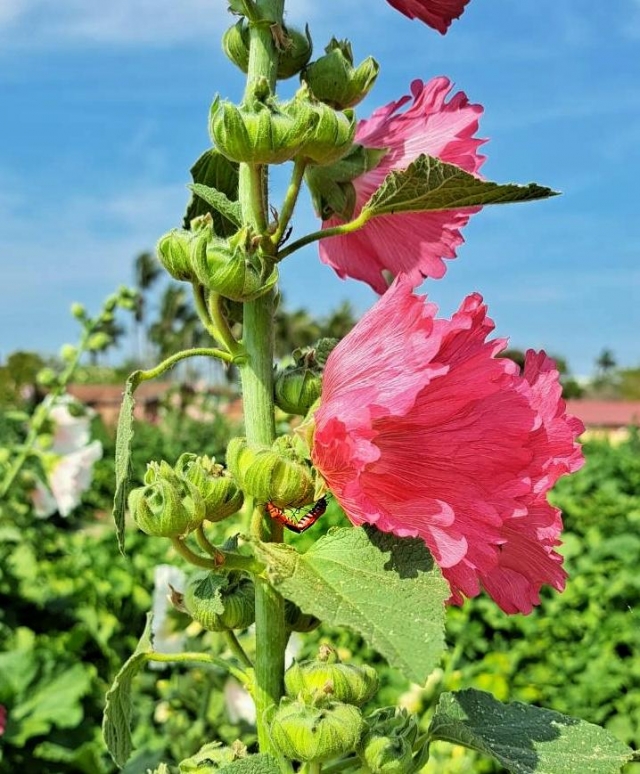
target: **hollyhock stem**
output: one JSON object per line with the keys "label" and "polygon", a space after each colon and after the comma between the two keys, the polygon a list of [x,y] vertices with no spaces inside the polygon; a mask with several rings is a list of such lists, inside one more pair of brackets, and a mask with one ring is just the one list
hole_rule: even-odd
{"label": "hollyhock stem", "polygon": [[[258,447],[270,446],[275,438],[273,391],[274,305],[273,293],[269,293],[256,300],[245,304],[243,314],[243,341],[247,361],[240,367],[243,395],[246,436],[249,444]],[[283,691],[284,655],[287,638],[284,617],[284,600],[268,582],[256,577],[256,647],[254,696],[256,707],[258,739],[261,753],[274,752],[268,729],[270,712],[278,703]],[[266,169],[242,164],[240,170],[239,196],[244,222],[263,235],[267,226]],[[273,90],[275,86],[278,56],[269,25],[250,25],[250,47],[246,94],[249,95],[253,83],[259,78],[266,78]],[[252,533],[255,538],[277,542],[282,541],[282,529],[265,516],[258,519],[256,513],[252,523]],[[258,0],[254,3],[258,11],[264,10],[272,21],[282,23],[285,0]]]}
{"label": "hollyhock stem", "polygon": [[305,159],[299,159],[295,162],[292,175],[279,216],[277,229],[271,238],[273,245],[277,248],[285,234],[288,225],[291,219],[299,195],[307,164]]}
{"label": "hollyhock stem", "polygon": [[343,224],[308,234],[294,242],[279,253],[278,260],[281,260],[305,246],[314,242],[334,236],[345,235],[353,232],[363,227],[371,217],[365,211],[363,213],[353,220]]}

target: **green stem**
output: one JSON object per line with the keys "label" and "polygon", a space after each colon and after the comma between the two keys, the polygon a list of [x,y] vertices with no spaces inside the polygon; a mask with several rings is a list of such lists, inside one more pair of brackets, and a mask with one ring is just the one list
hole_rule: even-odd
{"label": "green stem", "polygon": [[221,553],[219,549],[210,542],[205,533],[202,523],[197,529],[195,534],[199,547],[215,559],[221,557]]}
{"label": "green stem", "polygon": [[230,552],[219,551],[216,558],[203,557],[190,549],[183,539],[177,538],[173,538],[171,542],[175,550],[179,554],[188,562],[198,567],[211,570],[218,570],[222,567],[229,570],[234,569],[240,570],[255,575],[261,573],[264,569],[263,565],[253,558]]}
{"label": "green stem", "polygon": [[218,338],[236,360],[240,359],[245,352],[233,335],[222,309],[222,304],[223,298],[219,293],[211,292],[208,296],[208,300],[207,307],[210,318],[218,334]]}
{"label": "green stem", "polygon": [[209,357],[214,357],[229,362],[234,362],[234,355],[215,348],[204,348],[200,347],[181,351],[170,356],[155,367],[151,369],[138,371],[137,376],[138,384],[143,381],[148,381],[159,377],[183,359],[200,356]]}
{"label": "green stem", "polygon": [[[274,309],[272,292],[244,305],[243,322],[243,342],[246,354],[246,362],[240,366],[243,394],[246,435],[250,445],[256,447],[270,446],[275,438],[273,390]],[[268,731],[270,715],[283,693],[284,656],[287,636],[284,619],[284,600],[264,578],[256,578],[256,652],[254,697],[256,702],[258,739],[261,753],[276,753]],[[240,171],[239,198],[242,207],[243,221],[265,237],[267,223],[268,204],[266,200],[267,170],[242,164]],[[264,25],[251,25],[249,63],[245,97],[250,97],[253,85],[257,79],[266,78],[273,91],[275,87],[278,56],[270,29]],[[282,24],[285,0],[255,0],[256,9],[270,12],[269,20]],[[270,519],[261,518],[257,525],[252,525],[252,537],[264,540],[281,540],[281,530],[271,531]]]}
{"label": "green stem", "polygon": [[253,664],[242,647],[235,634],[233,631],[229,630],[225,632],[225,638],[231,650],[241,663],[248,669],[253,669]]}
{"label": "green stem", "polygon": [[216,657],[209,654],[194,652],[172,653],[168,654],[156,652],[146,653],[146,660],[162,663],[202,663],[217,666],[228,672],[238,679],[242,684],[246,685],[249,681],[249,677],[244,671],[237,668],[222,659]]}
{"label": "green stem", "polygon": [[303,180],[307,164],[306,159],[297,159],[295,162],[290,182],[279,215],[277,228],[271,239],[276,250],[285,234],[288,226],[293,214]]}
{"label": "green stem", "polygon": [[278,262],[305,246],[314,242],[334,236],[349,234],[361,228],[367,223],[370,218],[367,213],[362,214],[353,220],[343,224],[308,234],[292,243],[287,247],[278,253]]}
{"label": "green stem", "polygon": [[192,287],[195,309],[203,325],[211,337],[216,340],[221,341],[218,330],[217,330],[210,317],[206,299],[206,292],[203,286],[198,283],[194,282]]}

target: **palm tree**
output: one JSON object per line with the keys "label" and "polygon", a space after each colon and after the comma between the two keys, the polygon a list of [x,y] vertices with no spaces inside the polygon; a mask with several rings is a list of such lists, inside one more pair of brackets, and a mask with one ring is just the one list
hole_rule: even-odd
{"label": "palm tree", "polygon": [[143,343],[144,337],[144,324],[148,308],[148,293],[162,274],[162,267],[152,253],[144,252],[135,257],[134,266],[135,286],[139,292],[138,301],[134,314],[136,333],[136,345],[138,360],[144,363],[147,359],[147,353]]}

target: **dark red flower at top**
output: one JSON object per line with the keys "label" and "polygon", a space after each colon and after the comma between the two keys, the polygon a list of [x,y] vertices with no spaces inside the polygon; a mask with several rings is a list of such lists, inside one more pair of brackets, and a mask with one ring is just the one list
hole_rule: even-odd
{"label": "dark red flower at top", "polygon": [[443,34],[447,32],[451,22],[461,16],[469,0],[387,0],[392,6],[411,19],[417,18]]}

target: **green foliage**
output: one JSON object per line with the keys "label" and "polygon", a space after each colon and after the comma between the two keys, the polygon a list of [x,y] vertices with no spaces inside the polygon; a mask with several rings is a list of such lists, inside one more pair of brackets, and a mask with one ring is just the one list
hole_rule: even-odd
{"label": "green foliage", "polygon": [[366,219],[385,214],[408,212],[447,210],[483,205],[522,202],[551,197],[558,194],[551,189],[532,183],[528,185],[502,184],[482,180],[454,165],[443,162],[431,156],[421,155],[405,169],[389,173],[381,185],[364,206],[361,213]]}
{"label": "green foliage", "polygon": [[394,666],[410,679],[421,683],[439,662],[443,644],[444,603],[449,591],[424,544],[417,539],[403,539],[371,529],[353,528],[333,531],[317,541],[311,549],[302,556],[290,547],[272,544],[260,544],[257,548],[257,556],[268,565],[271,580],[280,591],[304,610],[335,626],[347,626],[359,633]]}
{"label": "green foliage", "polygon": [[632,750],[600,727],[548,710],[520,703],[502,704],[488,693],[472,690],[455,693],[446,693],[442,695],[429,729],[429,738],[444,740],[479,751],[494,758],[515,774],[568,774],[588,770],[594,774],[616,774],[632,755]]}
{"label": "green foliage", "polygon": [[617,447],[601,441],[585,445],[587,464],[580,473],[560,481],[554,493],[555,502],[564,512],[565,529],[563,551],[569,576],[565,593],[545,592],[542,604],[529,617],[503,615],[487,596],[468,601],[463,607],[449,610],[448,635],[454,649],[444,683],[446,688],[474,687],[489,690],[501,700],[513,699],[533,703],[604,726],[627,744],[640,745],[640,613],[638,609],[640,578],[636,569],[640,564],[640,439],[636,433]]}
{"label": "green foliage", "polygon": [[119,549],[124,553],[124,534],[125,514],[127,499],[131,486],[131,450],[134,431],[134,419],[133,414],[135,405],[134,392],[139,383],[140,372],[136,371],[127,380],[118,421],[115,454],[115,488],[113,512]]}

